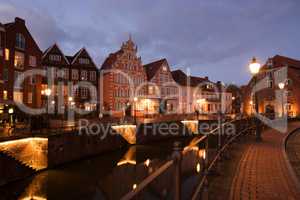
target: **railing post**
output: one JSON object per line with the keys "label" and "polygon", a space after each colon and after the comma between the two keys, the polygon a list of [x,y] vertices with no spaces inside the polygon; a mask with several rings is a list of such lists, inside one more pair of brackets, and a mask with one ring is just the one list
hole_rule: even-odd
{"label": "railing post", "polygon": [[176,142],[174,143],[173,152],[173,156],[172,154],[174,161],[174,175],[175,183],[174,188],[175,190],[174,195],[174,199],[176,200],[180,200],[181,198],[181,166],[182,154],[182,150],[181,143],[180,142]]}
{"label": "railing post", "polygon": [[204,167],[204,182],[203,189],[201,197],[202,200],[208,200],[208,187],[209,185],[208,180],[209,170],[208,172],[209,163],[208,159],[209,139],[209,134],[208,134],[206,139],[205,146],[205,150]]}

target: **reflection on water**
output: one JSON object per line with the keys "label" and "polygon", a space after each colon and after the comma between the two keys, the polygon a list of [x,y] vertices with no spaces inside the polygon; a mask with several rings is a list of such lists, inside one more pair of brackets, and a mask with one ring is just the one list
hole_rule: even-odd
{"label": "reflection on water", "polygon": [[[40,173],[32,178],[14,183],[1,188],[0,191],[8,199],[19,199],[23,200],[28,199],[100,199],[119,199],[128,192],[137,188],[140,182],[171,158],[172,154],[172,145],[173,141],[169,141],[149,146],[132,146],[126,149],[85,160],[71,163],[62,167],[45,171]],[[182,174],[184,199],[189,199],[190,195],[201,177],[201,167],[203,160],[200,152],[203,151],[196,146],[185,150],[182,162]],[[174,176],[173,167],[159,177],[146,189],[141,194],[138,198],[147,199],[171,199],[174,186]],[[190,145],[191,139],[181,139],[186,146]]]}

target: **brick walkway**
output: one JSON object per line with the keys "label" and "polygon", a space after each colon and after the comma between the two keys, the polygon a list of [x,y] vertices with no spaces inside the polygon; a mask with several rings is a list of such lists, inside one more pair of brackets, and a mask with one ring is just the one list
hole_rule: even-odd
{"label": "brick walkway", "polygon": [[[269,200],[274,199],[300,199],[300,192],[295,185],[292,175],[289,170],[285,158],[282,144],[286,135],[270,129],[262,133],[263,142],[258,143],[254,142],[250,144],[246,151],[244,152],[237,171],[234,177],[232,184],[230,198],[235,200],[240,199],[265,199]],[[300,123],[294,123],[289,126],[289,132],[300,126]]]}

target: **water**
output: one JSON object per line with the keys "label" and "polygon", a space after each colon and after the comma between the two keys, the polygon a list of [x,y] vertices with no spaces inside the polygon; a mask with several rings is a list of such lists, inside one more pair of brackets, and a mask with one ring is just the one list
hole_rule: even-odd
{"label": "water", "polygon": [[[10,184],[4,187],[0,188],[0,199],[35,199],[39,200],[48,199],[56,199],[60,200],[73,199],[91,200],[98,199],[119,199],[140,184],[142,180],[148,176],[172,157],[172,145],[175,140],[166,141],[149,145],[137,146],[131,146],[127,148],[88,159],[73,162],[57,168],[44,171],[30,178]],[[189,199],[191,194],[201,177],[203,165],[202,151],[199,147],[194,147],[189,150],[186,150],[182,161],[182,177],[183,199]],[[174,184],[174,172],[173,167],[164,173],[159,177],[136,198],[140,199],[172,199]],[[185,147],[191,142],[191,138],[183,138],[179,139]]]}

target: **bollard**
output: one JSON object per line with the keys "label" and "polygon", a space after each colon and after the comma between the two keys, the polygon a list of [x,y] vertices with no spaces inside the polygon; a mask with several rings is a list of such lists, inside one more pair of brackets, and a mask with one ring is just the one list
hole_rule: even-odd
{"label": "bollard", "polygon": [[182,150],[181,143],[179,142],[175,142],[173,146],[173,154],[172,156],[174,160],[174,175],[175,183],[174,188],[175,190],[174,195],[174,199],[176,200],[180,200],[181,198],[181,166],[182,154]]}

